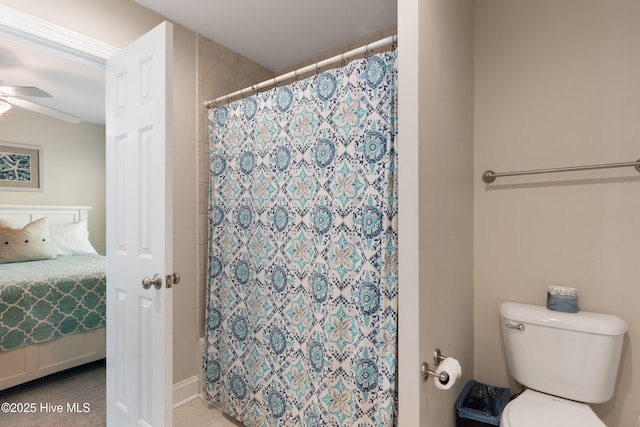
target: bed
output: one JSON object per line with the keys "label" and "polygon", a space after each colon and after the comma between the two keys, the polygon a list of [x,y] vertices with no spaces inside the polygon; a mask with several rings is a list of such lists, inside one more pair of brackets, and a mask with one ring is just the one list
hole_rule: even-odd
{"label": "bed", "polygon": [[[90,206],[77,206],[0,205],[0,232],[4,238],[0,242],[0,390],[73,367],[105,358],[105,329],[106,257],[97,254],[88,240],[87,222]],[[19,249],[7,256],[6,248],[18,246],[17,239],[30,249],[27,256]]]}

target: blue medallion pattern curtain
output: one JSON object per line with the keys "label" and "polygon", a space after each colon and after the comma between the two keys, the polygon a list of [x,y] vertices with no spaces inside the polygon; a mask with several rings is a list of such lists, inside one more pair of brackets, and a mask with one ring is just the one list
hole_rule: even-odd
{"label": "blue medallion pattern curtain", "polygon": [[211,149],[210,153],[209,264],[205,367],[207,398],[249,426],[392,426],[397,424],[397,159],[396,151],[397,89],[396,54],[394,50],[351,62],[342,67],[213,109],[209,117]]}

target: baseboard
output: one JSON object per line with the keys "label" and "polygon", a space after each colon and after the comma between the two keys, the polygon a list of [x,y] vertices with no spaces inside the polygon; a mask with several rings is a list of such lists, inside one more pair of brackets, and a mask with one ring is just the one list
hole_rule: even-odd
{"label": "baseboard", "polygon": [[[198,393],[199,397],[204,400],[206,400],[204,392],[205,388],[204,378],[204,374],[199,378]],[[200,337],[198,340],[198,355],[199,357],[203,357],[204,351],[204,337]]]}
{"label": "baseboard", "polygon": [[173,385],[173,400],[174,404],[173,407],[175,408],[184,404],[199,397],[200,397],[200,380],[199,376],[194,376],[190,378],[182,381]]}

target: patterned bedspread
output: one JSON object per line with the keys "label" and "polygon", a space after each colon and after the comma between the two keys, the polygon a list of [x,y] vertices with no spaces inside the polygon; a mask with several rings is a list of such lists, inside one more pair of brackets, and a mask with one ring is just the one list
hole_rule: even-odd
{"label": "patterned bedspread", "polygon": [[106,310],[105,300],[106,286],[106,278],[105,273],[106,257],[97,255],[76,255],[47,260],[0,265],[0,352],[50,340],[61,336],[94,329],[105,326]]}

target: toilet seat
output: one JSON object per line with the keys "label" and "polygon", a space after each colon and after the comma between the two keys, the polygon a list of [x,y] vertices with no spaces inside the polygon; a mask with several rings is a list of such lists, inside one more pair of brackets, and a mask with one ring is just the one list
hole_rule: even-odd
{"label": "toilet seat", "polygon": [[503,411],[500,422],[500,427],[607,427],[587,404],[568,400],[542,393],[531,389],[528,389],[508,404]]}

